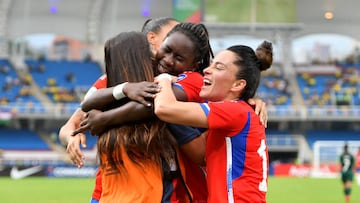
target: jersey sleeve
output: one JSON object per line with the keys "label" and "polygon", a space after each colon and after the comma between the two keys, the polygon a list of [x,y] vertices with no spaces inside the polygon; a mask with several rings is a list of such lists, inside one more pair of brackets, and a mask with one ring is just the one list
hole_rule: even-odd
{"label": "jersey sleeve", "polygon": [[87,92],[84,97],[83,100],[85,100],[89,97],[96,91],[99,89],[106,88],[107,86],[107,78],[106,74],[103,74],[102,76],[98,78],[92,86]]}
{"label": "jersey sleeve", "polygon": [[243,128],[248,120],[250,113],[251,109],[247,107],[245,102],[212,102],[208,103],[202,103],[201,106],[208,118],[209,128],[216,129],[232,129],[236,131]]}
{"label": "jersey sleeve", "polygon": [[192,127],[188,126],[173,124],[168,123],[167,126],[170,131],[176,140],[179,146],[187,143],[189,142],[200,135],[201,133],[201,131],[197,128]]}
{"label": "jersey sleeve", "polygon": [[178,88],[182,89],[185,93],[187,95],[188,101],[195,102],[202,102],[204,101],[199,95],[201,88],[203,85],[203,78],[201,74],[197,72],[185,72],[181,74],[178,77],[177,81],[173,85]]}
{"label": "jersey sleeve", "polygon": [[102,189],[102,175],[100,167],[99,166],[98,172],[97,170],[96,177],[95,186],[92,194],[92,198],[97,199],[95,200],[100,200]]}

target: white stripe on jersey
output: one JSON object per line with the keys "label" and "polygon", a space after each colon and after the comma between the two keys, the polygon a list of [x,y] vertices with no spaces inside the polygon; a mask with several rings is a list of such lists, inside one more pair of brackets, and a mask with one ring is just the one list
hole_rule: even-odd
{"label": "white stripe on jersey", "polygon": [[98,90],[96,87],[92,86],[87,92],[84,97],[83,101],[84,101],[88,98],[95,92]]}
{"label": "white stripe on jersey", "polygon": [[227,170],[226,168],[227,175],[226,180],[227,178],[228,196],[228,202],[230,203],[234,203],[233,187],[232,184],[232,149],[231,138],[229,137],[225,137],[226,145],[226,150],[227,166]]}

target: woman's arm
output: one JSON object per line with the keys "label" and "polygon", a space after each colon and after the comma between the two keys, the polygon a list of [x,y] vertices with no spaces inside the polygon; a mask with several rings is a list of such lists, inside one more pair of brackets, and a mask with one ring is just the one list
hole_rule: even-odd
{"label": "woman's arm", "polygon": [[109,128],[112,127],[124,124],[129,122],[133,122],[145,120],[150,118],[154,116],[153,109],[145,106],[139,103],[132,101],[130,101],[116,108],[111,109],[103,112],[95,109],[89,111],[85,119],[81,122],[80,127],[73,132],[73,135],[84,131],[89,130],[92,135],[100,135]]}
{"label": "woman's arm", "polygon": [[67,147],[66,151],[70,158],[73,162],[75,164],[79,167],[82,167],[84,163],[83,161],[84,155],[80,148],[80,145],[85,148],[86,146],[86,135],[83,133],[79,132],[77,136],[72,136],[74,130],[78,128],[79,127],[81,122],[83,121],[85,113],[79,108],[72,114],[72,115],[69,119],[60,129],[59,134],[59,138],[63,144],[67,146]]}
{"label": "woman's arm", "polygon": [[[146,106],[151,106],[152,104],[151,100],[159,90],[157,85],[151,82],[140,82],[136,83],[125,83],[112,87],[97,90],[90,95],[82,104],[82,109],[85,113],[92,109],[96,109],[104,111],[104,110],[109,109],[109,106],[114,105],[118,100],[114,96],[114,91],[117,87],[122,86],[121,90],[122,90],[120,94],[123,94],[123,97],[127,97],[131,100],[136,101]],[[178,100],[183,101],[187,101],[187,97],[184,91],[180,90],[179,88],[173,87],[173,90]]]}
{"label": "woman's arm", "polygon": [[171,80],[165,77],[158,77],[157,81],[161,88],[161,90],[156,96],[154,102],[155,110],[155,114],[162,120],[166,122],[197,127],[206,128],[208,127],[207,117],[201,107],[198,103],[190,102],[181,102],[177,100],[172,90],[171,85]]}
{"label": "woman's arm", "polygon": [[204,166],[205,164],[205,155],[206,141],[207,131],[205,131],[197,137],[188,142],[181,145],[180,144],[180,148],[191,160],[199,165]]}
{"label": "woman's arm", "polygon": [[[90,129],[92,135],[98,135],[105,131],[109,127],[120,125],[129,122],[139,121],[148,119],[154,116],[153,109],[148,107],[153,105],[151,101],[159,90],[158,85],[150,82],[141,82],[139,83],[127,83],[123,88],[124,94],[128,96],[132,100],[137,100],[135,101],[130,101],[123,105],[114,106],[118,101],[114,98],[113,93],[114,87],[101,89],[96,91],[83,102],[82,106],[82,110],[89,113],[85,121],[82,122],[81,127],[74,131],[73,135]],[[173,87],[173,91],[179,100],[187,100],[187,97],[184,91],[180,90],[179,88]],[[92,110],[101,110],[99,111],[90,111]],[[112,105],[112,109],[108,107]]]}
{"label": "woman's arm", "polygon": [[113,105],[117,100],[114,98],[112,94],[114,87],[109,87],[111,88],[106,88],[100,89],[94,92],[87,98],[83,102],[81,106],[81,107],[84,112],[88,112],[89,111],[92,109],[105,110],[109,105]]}

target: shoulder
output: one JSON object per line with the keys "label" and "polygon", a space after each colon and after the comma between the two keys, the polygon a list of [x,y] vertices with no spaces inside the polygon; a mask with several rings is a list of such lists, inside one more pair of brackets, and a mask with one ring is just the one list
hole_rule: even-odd
{"label": "shoulder", "polygon": [[98,89],[106,88],[107,84],[107,76],[108,75],[104,74],[102,76],[97,79],[97,81],[93,84],[93,88],[94,86],[97,90]]}
{"label": "shoulder", "polygon": [[251,109],[252,109],[250,105],[245,102],[241,100],[234,100],[236,101],[230,100],[232,101],[225,101],[213,102],[209,102],[209,105],[212,107],[219,107],[227,109],[239,108],[243,110],[247,111]]}
{"label": "shoulder", "polygon": [[178,75],[177,83],[178,82],[185,80],[199,80],[203,81],[203,78],[201,74],[197,72],[187,71],[185,72],[184,72]]}

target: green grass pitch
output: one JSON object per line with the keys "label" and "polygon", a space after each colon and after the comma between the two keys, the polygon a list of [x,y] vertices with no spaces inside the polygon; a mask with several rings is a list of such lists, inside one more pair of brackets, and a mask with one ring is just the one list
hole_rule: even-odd
{"label": "green grass pitch", "polygon": [[[0,177],[0,203],[21,203],[25,202],[48,203],[88,203],[94,186],[94,179],[78,178],[45,178],[31,177],[20,180],[13,180],[9,178]],[[270,177],[269,182],[267,200],[268,203],[319,203],[319,202],[334,203],[345,202],[342,190],[342,185],[339,179],[321,179],[299,178],[278,178]],[[354,182],[352,190],[352,203],[360,202],[360,187]]]}
{"label": "green grass pitch", "polygon": [[95,179],[91,178],[57,178],[35,177],[30,177],[23,179],[18,180],[14,180],[9,178],[0,177],[0,202],[3,203],[86,203],[90,202],[91,194],[95,184]]}
{"label": "green grass pitch", "polygon": [[[307,178],[278,178],[271,177],[269,181],[267,197],[267,202],[270,203],[336,203],[341,203],[346,201],[343,194],[343,187],[340,179],[333,179],[327,178],[323,179]],[[360,187],[354,179],[352,190],[352,201],[350,202],[356,203],[360,202]]]}

